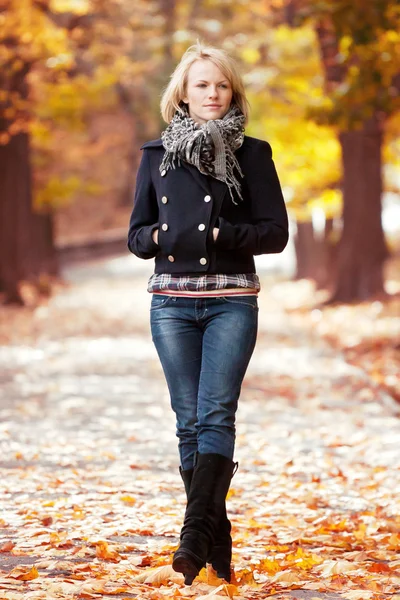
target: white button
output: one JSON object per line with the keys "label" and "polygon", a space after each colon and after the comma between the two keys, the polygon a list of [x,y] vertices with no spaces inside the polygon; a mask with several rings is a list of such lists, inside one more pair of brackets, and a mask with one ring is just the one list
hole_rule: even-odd
{"label": "white button", "polygon": [[211,197],[210,195],[206,195],[204,198],[205,203],[206,202],[210,202],[211,201]]}
{"label": "white button", "polygon": [[162,169],[161,176],[165,176],[166,174],[166,170],[164,169],[163,171]]}
{"label": "white button", "polygon": [[201,258],[199,262],[203,265],[207,264],[207,259],[205,258]]}
{"label": "white button", "polygon": [[169,254],[168,259],[170,262],[174,262],[175,260],[174,256],[170,255]]}
{"label": "white button", "polygon": [[166,204],[168,202],[168,198],[165,196],[163,196],[161,200],[163,204]]}
{"label": "white button", "polygon": [[199,224],[198,227],[199,231],[204,231],[206,226],[204,225],[206,224]]}
{"label": "white button", "polygon": [[162,229],[163,231],[167,231],[168,230],[168,226],[165,222],[163,225],[162,223]]}

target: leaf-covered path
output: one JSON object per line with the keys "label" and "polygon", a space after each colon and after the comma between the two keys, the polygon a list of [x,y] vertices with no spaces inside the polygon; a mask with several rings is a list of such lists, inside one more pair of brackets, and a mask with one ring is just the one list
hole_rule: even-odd
{"label": "leaf-covered path", "polygon": [[225,596],[240,598],[288,597],[309,598],[400,598],[400,423],[397,406],[385,389],[360,368],[346,362],[345,355],[319,335],[321,323],[332,327],[332,313],[289,311],[287,299],[301,293],[301,284],[277,282],[264,275],[260,306],[260,329],[257,347],[243,387],[237,419],[237,459],[240,464],[229,494],[229,511],[233,525],[235,578],[229,587],[213,577],[213,571],[203,572],[191,587],[184,587],[182,578],[168,567],[177,541],[186,500],[179,475],[175,425],[164,380],[149,333],[148,312],[150,298],[146,291],[147,267],[132,274],[125,258],[71,271],[72,281],[47,304],[33,310],[6,310],[0,324],[1,399],[0,406],[1,481],[0,488],[0,599],[115,598],[210,598]]}

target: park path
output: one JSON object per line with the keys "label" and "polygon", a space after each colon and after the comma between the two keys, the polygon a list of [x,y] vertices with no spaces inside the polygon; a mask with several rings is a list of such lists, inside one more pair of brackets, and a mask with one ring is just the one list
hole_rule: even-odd
{"label": "park path", "polygon": [[[167,564],[176,545],[185,501],[179,474],[174,422],[165,385],[149,332],[146,283],[150,267],[127,257],[76,267],[65,273],[68,283],[46,304],[17,318],[8,343],[0,346],[0,438],[1,460],[0,505],[0,599],[61,598],[174,598],[184,595],[198,598],[210,592],[210,573],[188,589],[172,574],[157,584],[143,583],[139,574]],[[236,586],[219,591],[240,598],[264,598],[272,594],[312,598],[400,598],[400,478],[398,406],[361,370],[347,363],[343,355],[321,338],[299,312],[285,310],[285,298],[300,291],[296,284],[281,282],[264,273],[260,298],[260,333],[243,389],[237,419],[237,459],[240,464],[228,499],[233,528]]]}

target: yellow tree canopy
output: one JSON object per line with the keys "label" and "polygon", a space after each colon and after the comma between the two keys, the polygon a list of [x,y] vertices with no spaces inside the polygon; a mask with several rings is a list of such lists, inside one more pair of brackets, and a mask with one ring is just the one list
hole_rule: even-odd
{"label": "yellow tree canopy", "polygon": [[[186,48],[198,38],[226,49],[241,62],[252,110],[248,133],[270,141],[290,208],[299,219],[309,219],[313,205],[322,206],[328,215],[339,214],[341,169],[337,130],[378,107],[384,115],[392,116],[385,126],[388,133],[384,157],[392,164],[398,164],[399,154],[397,136],[399,125],[395,115],[399,101],[394,85],[400,57],[397,23],[399,11],[396,1],[372,0],[365,10],[365,2],[350,0],[311,2],[300,0],[292,2],[255,0],[230,3],[220,0],[205,0],[193,4],[185,0],[168,1],[84,0],[0,0],[0,143],[6,144],[13,134],[28,129],[32,134],[37,170],[59,157],[60,148],[53,145],[53,132],[75,130],[85,135],[87,118],[94,113],[117,105],[117,89],[125,95],[133,117],[141,121],[149,136],[156,135],[163,126],[159,116],[160,95],[174,66]],[[328,20],[338,40],[339,58],[343,67],[343,82],[327,90],[316,34],[316,24]],[[63,180],[40,178],[37,196],[41,204],[72,196],[82,183],[66,168]],[[294,4],[299,27],[294,29],[282,24],[288,4]],[[397,186],[394,176],[386,179],[388,187]],[[90,184],[94,194],[97,186]]]}

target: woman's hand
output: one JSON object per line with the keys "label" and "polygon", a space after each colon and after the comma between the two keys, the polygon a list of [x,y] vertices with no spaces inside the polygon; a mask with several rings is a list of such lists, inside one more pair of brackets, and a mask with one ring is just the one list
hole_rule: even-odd
{"label": "woman's hand", "polygon": [[158,229],[154,229],[156,230],[153,230],[152,234],[152,238],[155,243],[158,244]]}
{"label": "woman's hand", "polygon": [[213,228],[213,238],[215,242],[217,238],[219,233],[219,228]]}

